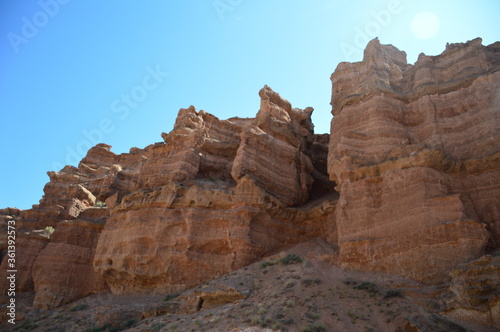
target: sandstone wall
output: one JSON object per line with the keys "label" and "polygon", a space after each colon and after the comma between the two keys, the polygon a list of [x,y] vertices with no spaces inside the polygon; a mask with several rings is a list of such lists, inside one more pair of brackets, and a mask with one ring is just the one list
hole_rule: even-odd
{"label": "sandstone wall", "polygon": [[104,226],[104,222],[108,216],[108,211],[104,208],[92,208],[84,211],[77,220],[60,222],[51,237],[50,243],[39,253],[33,266],[32,276],[36,293],[34,301],[35,306],[48,309],[72,302],[78,299],[107,289],[105,282],[101,275],[95,272],[93,268],[93,261],[98,238]]}
{"label": "sandstone wall", "polygon": [[350,64],[342,62],[332,76],[332,119],[328,166],[331,180],[336,181],[341,195],[336,215],[342,266],[346,268],[390,272],[427,282],[445,281],[448,272],[458,264],[478,257],[483,254],[486,246],[497,247],[500,199],[500,43],[484,47],[479,39],[463,44],[449,45],[443,54],[433,57],[421,55],[415,65],[406,64],[406,54],[391,46],[383,46],[376,39],[368,45],[362,62]]}
{"label": "sandstone wall", "polygon": [[[51,308],[108,288],[115,293],[168,293],[182,290],[244,266],[295,243],[320,236],[340,248],[340,264],[347,269],[387,272],[429,283],[439,283],[450,279],[449,273],[463,263],[500,248],[500,43],[482,47],[480,40],[449,45],[442,55],[431,57],[421,55],[415,65],[407,65],[405,53],[374,40],[368,44],[363,62],[340,64],[333,75],[331,134],[316,135],[311,120],[312,108],[297,109],[266,85],[260,92],[261,105],[255,118],[223,120],[192,107],[180,110],[173,131],[161,134],[164,141],[116,155],[107,144],[97,144],[77,166],[67,166],[58,172],[49,172],[50,181],[39,204],[28,210],[0,209],[0,224],[15,218],[20,235],[17,245],[19,291],[36,291],[35,303],[38,307]],[[466,282],[459,274],[451,276],[456,286]],[[5,238],[0,236],[0,248],[5,257]],[[56,228],[51,236],[47,226]]]}
{"label": "sandstone wall", "polygon": [[166,291],[171,292],[182,290],[249,264],[266,254],[290,244],[320,235],[326,219],[334,209],[334,199],[323,204],[313,204],[301,211],[291,206],[307,202],[314,180],[326,187],[326,169],[315,169],[310,156],[316,159],[318,165],[325,164],[326,139],[315,136],[310,118],[313,109],[293,109],[290,104],[267,86],[261,90],[261,108],[255,119],[234,119],[222,120],[202,111],[198,112],[193,107],[180,110],[173,132],[162,135],[165,142],[148,147],[144,151],[145,161],[142,166],[136,190],[117,199],[113,196],[106,201],[113,209],[97,245],[94,268],[103,275],[114,293]]}

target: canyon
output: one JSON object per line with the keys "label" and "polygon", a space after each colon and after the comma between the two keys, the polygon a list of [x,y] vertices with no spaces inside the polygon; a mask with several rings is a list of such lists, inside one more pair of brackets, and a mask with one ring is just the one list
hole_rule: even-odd
{"label": "canyon", "polygon": [[[306,243],[320,243],[321,253],[300,252],[315,262],[350,273],[382,274],[434,289],[443,304],[433,312],[477,331],[500,328],[500,135],[500,41],[484,47],[480,38],[465,43],[448,44],[442,54],[433,57],[422,54],[414,65],[407,64],[406,53],[374,39],[367,45],[362,62],[339,64],[332,76],[332,116],[330,134],[316,134],[311,120],[312,108],[298,109],[266,85],[259,92],[260,108],[255,117],[222,120],[193,106],[179,111],[172,132],[160,134],[164,141],[117,155],[104,142],[90,149],[78,166],[67,166],[58,172],[49,172],[43,198],[29,210],[7,208],[0,210],[0,223],[4,228],[9,221],[16,221],[17,293],[33,294],[28,307],[51,311],[90,296],[148,296],[179,294]],[[195,307],[201,297],[214,308],[225,303],[234,303],[251,295],[234,285],[223,290],[204,290],[188,297],[183,307]],[[0,289],[7,289],[7,240],[1,237]],[[434,315],[426,321],[407,319],[394,328],[425,332]]]}

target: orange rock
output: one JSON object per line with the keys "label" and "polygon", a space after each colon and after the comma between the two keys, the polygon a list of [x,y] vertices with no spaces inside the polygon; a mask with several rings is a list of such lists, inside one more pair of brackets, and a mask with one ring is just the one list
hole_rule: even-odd
{"label": "orange rock", "polygon": [[484,256],[479,259],[459,267],[450,274],[451,280],[449,289],[452,296],[448,302],[448,308],[444,313],[449,317],[458,321],[469,324],[492,330],[500,325],[500,295],[498,291],[500,288],[500,260],[498,257]]}
{"label": "orange rock", "polygon": [[341,263],[344,268],[389,272],[427,282],[441,282],[446,280],[449,272],[457,265],[482,255],[488,242],[490,250],[498,246],[500,194],[500,139],[499,122],[500,56],[498,44],[485,47],[478,38],[468,43],[449,46],[443,54],[433,57],[421,55],[415,65],[406,64],[406,54],[391,46],[381,45],[377,39],[369,43],[362,62],[351,64],[341,63],[332,76],[332,121],[328,163],[329,178],[337,182],[340,198],[336,214]]}
{"label": "orange rock", "polygon": [[106,286],[103,277],[94,271],[93,264],[95,249],[100,232],[104,226],[103,222],[96,221],[96,215],[104,219],[108,216],[106,209],[89,209],[91,210],[99,210],[85,213],[77,220],[59,223],[52,236],[51,241],[39,254],[34,265],[32,275],[36,294],[33,305],[46,309],[57,307],[71,302],[77,299],[105,290]]}

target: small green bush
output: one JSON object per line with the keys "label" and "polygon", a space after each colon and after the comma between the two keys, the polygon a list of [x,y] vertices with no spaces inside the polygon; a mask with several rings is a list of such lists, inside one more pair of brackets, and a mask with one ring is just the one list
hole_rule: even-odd
{"label": "small green bush", "polygon": [[326,326],[323,322],[319,321],[317,321],[313,323],[306,326],[301,327],[301,331],[306,332],[323,332],[327,331],[327,327]]}
{"label": "small green bush", "polygon": [[150,331],[153,332],[160,332],[161,330],[165,325],[165,323],[156,323],[152,324]]}
{"label": "small green bush", "polygon": [[38,326],[37,324],[30,319],[27,319],[23,321],[13,330],[16,331],[31,331],[37,328]]}
{"label": "small green bush", "polygon": [[95,327],[90,327],[85,329],[83,332],[101,332],[106,331],[101,327],[93,326]]}
{"label": "small green bush", "polygon": [[303,262],[303,259],[299,256],[295,254],[289,254],[280,259],[280,263],[284,265],[294,264]]}
{"label": "small green bush", "polygon": [[95,205],[94,203],[94,207],[98,207],[102,208],[106,207],[106,203],[99,200],[96,200]]}
{"label": "small green bush", "polygon": [[378,287],[374,283],[368,282],[364,282],[352,288],[360,290],[366,290],[366,291],[374,294],[378,293]]}
{"label": "small green bush", "polygon": [[172,294],[168,294],[165,298],[164,301],[169,301],[176,298],[181,294],[179,293],[170,293]]}
{"label": "small green bush", "polygon": [[258,315],[254,315],[251,319],[251,324],[254,325],[259,325],[263,323],[263,321],[262,317]]}
{"label": "small green bush", "polygon": [[88,308],[90,307],[86,304],[82,303],[80,304],[79,304],[73,307],[68,311],[73,312],[89,309]]}
{"label": "small green bush", "polygon": [[105,324],[104,326],[100,327],[96,326],[85,329],[83,332],[116,332],[132,327],[132,326],[127,327],[128,321],[127,321],[123,327],[124,328],[119,329],[109,324]]}
{"label": "small green bush", "polygon": [[404,297],[401,291],[399,290],[388,290],[384,296],[384,299],[399,297]]}
{"label": "small green bush", "polygon": [[312,286],[320,284],[322,281],[319,279],[306,279],[302,281],[302,284],[306,286],[306,287],[308,286]]}
{"label": "small green bush", "polygon": [[269,260],[267,261],[266,261],[262,263],[261,263],[259,267],[262,269],[266,268],[266,267],[275,265],[276,264],[273,260]]}
{"label": "small green bush", "polygon": [[49,232],[49,234],[51,234],[55,231],[54,227],[50,226],[46,226],[48,227],[45,227],[45,231]]}

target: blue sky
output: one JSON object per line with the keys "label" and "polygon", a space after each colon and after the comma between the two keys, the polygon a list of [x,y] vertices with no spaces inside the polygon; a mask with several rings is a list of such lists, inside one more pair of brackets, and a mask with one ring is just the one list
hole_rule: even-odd
{"label": "blue sky", "polygon": [[1,0],[0,12],[0,208],[11,206],[26,209],[39,202],[48,178],[46,171],[57,171],[65,164],[76,164],[96,141],[111,144],[115,153],[128,152],[131,147],[143,147],[162,140],[160,134],[171,130],[178,110],[193,105],[223,119],[235,116],[252,118],[259,109],[258,91],[267,84],[298,108],[314,107],[313,119],[318,133],[329,132],[331,83],[329,77],[341,61],[360,61],[367,41],[378,36],[383,44],[392,44],[407,53],[409,62],[414,63],[420,52],[435,56],[443,51],[447,42],[462,42],[482,36],[484,46],[500,40],[500,2],[492,0],[460,1],[395,0],[371,1],[310,0],[306,1],[232,0],[157,0],[145,1],[47,0],[33,1]]}

